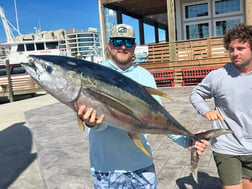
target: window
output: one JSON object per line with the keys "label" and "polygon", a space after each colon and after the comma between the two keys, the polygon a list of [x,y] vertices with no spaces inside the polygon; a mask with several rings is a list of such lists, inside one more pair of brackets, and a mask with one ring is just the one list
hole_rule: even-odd
{"label": "window", "polygon": [[93,41],[95,40],[92,38],[83,38],[85,39],[81,38],[83,39],[78,39],[78,42]]}
{"label": "window", "polygon": [[6,66],[4,66],[2,67],[1,65],[0,70],[0,76],[6,76],[7,74]]}
{"label": "window", "polygon": [[39,50],[44,50],[45,48],[44,47],[44,43],[36,43],[36,49]]}
{"label": "window", "polygon": [[27,51],[31,51],[35,50],[34,44],[32,43],[28,44],[26,44],[26,49]]}
{"label": "window", "polygon": [[204,38],[209,37],[209,23],[196,23],[194,24],[190,24],[186,25],[186,39],[189,40],[189,39]]}
{"label": "window", "polygon": [[199,17],[208,16],[209,12],[208,14],[208,3],[201,3],[203,4],[199,4],[189,5],[185,6],[185,17],[186,19]]}
{"label": "window", "polygon": [[78,36],[78,38],[81,37],[93,37],[93,34],[78,34],[77,38]]}
{"label": "window", "polygon": [[215,1],[215,13],[216,15],[221,14],[237,12],[240,12],[241,11],[240,4],[240,0],[222,0],[218,1]]}
{"label": "window", "polygon": [[[181,33],[179,33],[177,37],[185,40],[199,38],[204,38],[214,36],[223,36],[229,29],[233,28],[236,24],[244,22],[245,13],[243,4],[246,0],[190,0],[192,1],[186,0],[180,0],[182,8],[183,15],[181,19],[182,25],[181,23],[182,28]],[[180,14],[179,11],[181,9],[178,9],[178,14]],[[176,5],[180,5],[179,3]]]}
{"label": "window", "polygon": [[47,42],[46,45],[47,49],[54,49],[58,48],[58,42]]}
{"label": "window", "polygon": [[17,51],[21,52],[19,51],[25,51],[24,44],[18,44]]}
{"label": "window", "polygon": [[25,73],[25,69],[20,65],[14,65],[16,66],[11,66],[11,74],[15,75],[18,74],[24,74]]}
{"label": "window", "polygon": [[216,36],[220,36],[225,35],[228,30],[232,28],[237,24],[241,23],[241,19],[239,18],[235,19],[231,19],[223,20],[216,21],[215,29],[216,33]]}
{"label": "window", "polygon": [[[10,74],[13,75],[22,74],[26,73],[25,69],[20,65],[10,65]],[[0,76],[6,76],[7,74],[7,69],[5,65],[3,66],[1,66],[0,69]]]}

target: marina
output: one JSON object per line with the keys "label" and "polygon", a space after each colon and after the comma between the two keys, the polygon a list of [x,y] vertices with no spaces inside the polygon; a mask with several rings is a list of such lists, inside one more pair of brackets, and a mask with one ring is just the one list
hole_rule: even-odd
{"label": "marina", "polygon": [[[29,62],[28,55],[54,55],[74,57],[98,63],[109,57],[106,48],[109,30],[105,10],[110,9],[117,23],[124,23],[125,16],[132,17],[137,20],[136,28],[138,39],[139,56],[135,55],[135,60],[145,59],[137,64],[149,70],[154,75],[160,90],[169,95],[174,101],[172,102],[162,98],[162,106],[194,134],[200,129],[211,129],[211,123],[197,113],[188,100],[188,96],[193,87],[198,83],[213,69],[221,67],[230,60],[227,52],[223,46],[223,34],[235,24],[243,22],[252,25],[252,6],[252,0],[233,0],[229,1],[215,0],[173,0],[169,1],[161,0],[152,1],[146,0],[115,0],[111,1],[103,0],[98,0],[98,7],[100,28],[90,27],[86,30],[73,28],[59,28],[55,30],[42,31],[39,27],[34,27],[34,33],[20,34],[18,23],[15,28],[5,16],[4,9],[0,6],[0,16],[6,36],[6,42],[0,43],[0,110],[1,114],[0,135],[0,189],[35,189],[93,189],[93,183],[90,174],[88,136],[87,130],[83,132],[79,130],[74,112],[41,89],[21,67],[19,62]],[[149,140],[152,150],[160,189],[222,189],[210,147],[207,148],[199,162],[199,183],[194,182],[190,168],[190,152],[169,140],[166,136],[158,135],[149,135]],[[147,24],[154,28],[151,37],[155,40],[149,44],[144,40],[150,36],[145,29]],[[162,30],[165,40],[160,40],[160,30]],[[228,2],[235,2],[236,6],[227,6]],[[213,107],[213,101],[207,100],[208,104]],[[185,72],[190,72],[186,79]],[[167,73],[164,80],[163,73]],[[18,35],[13,34],[14,29]]]}

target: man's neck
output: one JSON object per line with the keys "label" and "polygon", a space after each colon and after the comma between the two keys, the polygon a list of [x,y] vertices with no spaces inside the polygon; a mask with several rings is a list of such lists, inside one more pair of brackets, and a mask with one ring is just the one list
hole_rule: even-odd
{"label": "man's neck", "polygon": [[237,70],[238,69],[241,73],[246,74],[252,71],[252,63],[249,64],[245,66],[241,66],[239,67],[235,66]]}
{"label": "man's neck", "polygon": [[133,64],[130,62],[126,64],[119,64],[115,62],[111,59],[111,62],[122,70],[126,70]]}

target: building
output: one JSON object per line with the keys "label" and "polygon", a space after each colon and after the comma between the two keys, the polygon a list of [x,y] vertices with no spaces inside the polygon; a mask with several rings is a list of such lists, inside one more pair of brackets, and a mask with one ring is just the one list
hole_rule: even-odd
{"label": "building", "polygon": [[140,43],[141,45],[145,44],[144,28],[143,25],[146,24],[153,26],[153,30],[155,30],[155,39],[157,44],[159,42],[158,29],[166,30],[166,41],[171,42],[181,40],[186,40],[198,38],[203,38],[222,35],[235,24],[243,22],[243,23],[252,24],[252,0],[154,0],[140,0],[136,1],[132,0],[115,0],[111,1],[103,0],[99,0],[100,23],[101,27],[102,37],[105,37],[105,21],[106,23],[104,9],[107,8],[114,10],[116,14],[117,23],[123,23],[122,15],[126,15],[137,19],[139,24],[139,29]]}
{"label": "building", "polygon": [[100,35],[97,30],[96,28],[90,28],[86,31],[81,30],[77,30],[73,28],[69,29],[65,29],[65,36],[66,48],[70,49],[71,54],[70,56],[78,57],[90,60],[91,61],[99,62],[103,60],[102,56],[102,52],[100,40]]}
{"label": "building", "polygon": [[[188,69],[192,69],[192,80],[197,78],[194,74],[207,70],[211,67],[219,67],[230,61],[227,51],[223,48],[223,35],[236,24],[241,23],[252,25],[252,0],[137,0],[115,0],[111,1],[107,0],[99,0],[99,7],[101,35],[103,45],[107,43],[106,32],[106,20],[104,14],[106,9],[110,9],[116,12],[116,17],[117,23],[125,23],[123,19],[125,15],[136,19],[138,23],[138,28],[135,28],[138,33],[140,45],[144,45],[148,46],[148,62],[140,64],[151,71],[174,70],[174,80],[175,86],[180,86],[184,84],[185,76],[183,70]],[[145,36],[144,25],[146,24],[153,27],[155,43],[145,44]],[[165,30],[165,41],[161,41],[159,35],[159,30]]]}
{"label": "building", "polygon": [[235,24],[242,23],[246,22],[246,4],[245,0],[207,0],[199,1],[177,0],[175,4],[176,30],[176,36],[177,40],[186,40],[200,38],[205,38],[213,36],[223,36],[227,30],[231,29]]}

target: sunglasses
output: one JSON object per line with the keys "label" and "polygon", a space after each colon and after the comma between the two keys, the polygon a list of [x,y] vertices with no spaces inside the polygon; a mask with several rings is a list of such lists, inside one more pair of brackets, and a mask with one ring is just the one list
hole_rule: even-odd
{"label": "sunglasses", "polygon": [[135,43],[135,39],[110,39],[110,41],[113,45],[113,46],[117,47],[121,47],[123,44],[123,42],[125,46],[128,47],[133,47]]}

